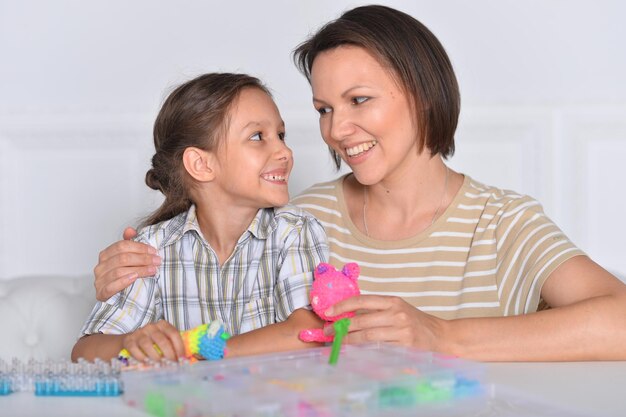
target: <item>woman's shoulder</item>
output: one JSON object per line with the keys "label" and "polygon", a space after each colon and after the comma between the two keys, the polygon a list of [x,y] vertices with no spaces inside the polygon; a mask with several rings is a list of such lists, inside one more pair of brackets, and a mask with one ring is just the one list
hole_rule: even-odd
{"label": "woman's shoulder", "polygon": [[473,206],[477,207],[482,206],[486,210],[505,211],[527,209],[531,209],[535,211],[543,211],[541,204],[533,197],[512,190],[484,184],[467,176],[465,182],[461,190],[462,194],[461,201],[464,206]]}
{"label": "woman's shoulder", "polygon": [[342,185],[345,175],[331,181],[318,183],[306,189],[291,200],[291,204],[295,205],[309,212],[322,221],[328,221],[327,217],[337,215],[341,211],[340,207],[343,196]]}
{"label": "woman's shoulder", "polygon": [[324,227],[332,227],[329,225],[339,223],[345,217],[342,213],[345,205],[343,197],[343,190],[342,186],[345,175],[334,180],[315,184],[302,192],[296,197],[292,199],[291,203],[311,213],[319,220]]}
{"label": "woman's shoulder", "polygon": [[517,234],[523,229],[529,231],[555,226],[545,213],[541,204],[532,197],[512,190],[486,185],[467,177],[457,204],[451,212],[446,224],[448,228],[452,228],[459,232],[469,232],[470,228],[475,236],[492,236],[508,237],[508,241],[515,243]]}
{"label": "woman's shoulder", "polygon": [[336,201],[337,197],[345,176],[344,175],[330,181],[317,183],[307,188],[291,200],[292,204],[300,206],[309,202],[321,199],[332,199]]}

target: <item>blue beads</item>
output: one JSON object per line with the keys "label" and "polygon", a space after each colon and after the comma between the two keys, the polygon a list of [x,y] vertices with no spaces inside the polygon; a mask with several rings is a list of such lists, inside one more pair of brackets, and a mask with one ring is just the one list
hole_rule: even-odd
{"label": "blue beads", "polygon": [[98,381],[92,386],[81,388],[67,388],[57,380],[51,380],[53,381],[35,382],[35,396],[107,396],[118,396],[122,393],[119,381],[115,380],[109,381]]}
{"label": "blue beads", "polygon": [[226,341],[230,336],[224,331],[223,326],[220,326],[216,334],[212,336],[208,333],[202,337],[199,343],[199,353],[202,358],[209,360],[219,360],[223,358],[226,345]]}
{"label": "blue beads", "polygon": [[81,360],[77,363],[66,361],[37,361],[31,360],[25,363],[15,359],[10,364],[0,360],[0,395],[7,395],[13,392],[32,392],[37,396],[118,396],[123,392],[120,380],[120,363],[112,360],[110,364],[97,359],[94,363]]}
{"label": "blue beads", "polygon": [[12,389],[10,381],[7,379],[2,378],[1,380],[0,378],[0,395],[8,395],[12,393]]}

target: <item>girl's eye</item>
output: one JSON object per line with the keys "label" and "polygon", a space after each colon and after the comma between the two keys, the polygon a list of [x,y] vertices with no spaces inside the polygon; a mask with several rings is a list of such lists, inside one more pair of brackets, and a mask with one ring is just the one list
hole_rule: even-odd
{"label": "girl's eye", "polygon": [[278,136],[281,141],[285,141],[286,135],[286,133],[284,132],[280,132],[279,131]]}
{"label": "girl's eye", "polygon": [[368,98],[370,97],[366,97],[360,96],[362,97],[356,97],[352,98],[352,103],[357,105],[365,102],[370,99]]}
{"label": "girl's eye", "polygon": [[251,141],[259,141],[263,140],[262,133],[260,132],[255,132],[250,138]]}
{"label": "girl's eye", "polygon": [[321,107],[316,109],[321,116],[322,116],[330,112],[332,110],[328,107]]}

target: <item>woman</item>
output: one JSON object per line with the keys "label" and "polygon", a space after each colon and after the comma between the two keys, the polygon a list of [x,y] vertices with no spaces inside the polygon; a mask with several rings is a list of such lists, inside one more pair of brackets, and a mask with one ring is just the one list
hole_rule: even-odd
{"label": "woman", "polygon": [[[578,250],[544,214],[540,205],[531,198],[484,185],[449,169],[442,160],[453,153],[460,101],[456,79],[444,49],[431,32],[411,16],[383,6],[368,6],[352,9],[318,31],[295,50],[296,63],[311,83],[314,107],[319,111],[321,133],[338,165],[343,161],[351,167],[352,173],[333,182],[315,185],[293,201],[319,218],[328,232],[332,264],[358,261],[363,271],[359,281],[363,295],[336,304],[330,315],[359,309],[362,313],[352,320],[347,343],[386,341],[482,360],[563,360],[626,359],[626,286]],[[105,299],[131,283],[137,277],[153,274],[159,260],[151,249],[134,242],[117,242],[102,252],[95,270],[98,298]],[[135,231],[127,229],[125,238],[131,237]],[[551,307],[537,311],[541,303]]]}

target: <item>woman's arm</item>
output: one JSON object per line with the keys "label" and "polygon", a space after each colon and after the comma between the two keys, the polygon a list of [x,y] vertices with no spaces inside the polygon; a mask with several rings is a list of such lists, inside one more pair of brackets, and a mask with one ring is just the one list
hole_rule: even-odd
{"label": "woman's arm", "polygon": [[96,300],[105,301],[115,294],[126,288],[138,278],[154,276],[161,261],[156,249],[147,244],[131,241],[137,234],[136,230],[129,227],[124,230],[123,236],[124,240],[116,242],[100,252],[98,263],[94,269],[96,294]]}
{"label": "woman's arm", "polygon": [[563,263],[549,276],[542,289],[542,296],[552,309],[524,315],[506,317],[459,319],[447,321],[425,314],[397,297],[366,295],[345,300],[335,305],[331,314],[340,314],[347,311],[366,310],[351,320],[350,332],[345,340],[349,343],[360,343],[378,341],[389,341],[422,349],[438,351],[473,359],[489,361],[563,361],[586,360],[626,360],[626,285],[585,256],[577,256]]}
{"label": "woman's arm", "polygon": [[305,309],[297,309],[283,322],[271,324],[271,325],[232,337],[227,341],[228,358],[232,357],[266,353],[299,349],[320,346],[319,344],[311,343],[306,343],[299,340],[298,335],[301,330],[312,328],[322,328],[324,322],[313,312]]}
{"label": "woman's arm", "polygon": [[512,360],[551,361],[595,360],[626,360],[626,285],[585,256],[577,256],[565,262],[552,273],[542,288],[542,298],[553,308],[532,314],[494,319],[480,319],[458,320],[450,322],[444,339],[450,341],[449,350],[464,356],[483,360],[502,361]]}

